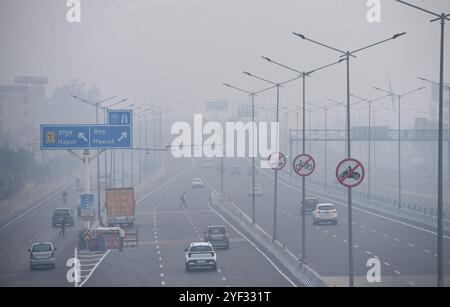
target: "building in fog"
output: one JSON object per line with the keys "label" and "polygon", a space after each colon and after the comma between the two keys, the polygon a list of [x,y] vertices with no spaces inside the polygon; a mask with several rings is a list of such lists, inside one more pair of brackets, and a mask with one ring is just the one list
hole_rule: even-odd
{"label": "building in fog", "polygon": [[9,147],[14,149],[23,148],[36,152],[40,150],[39,141],[39,128],[45,115],[46,90],[45,86],[48,82],[47,77],[16,77],[13,85],[0,85],[0,145]]}

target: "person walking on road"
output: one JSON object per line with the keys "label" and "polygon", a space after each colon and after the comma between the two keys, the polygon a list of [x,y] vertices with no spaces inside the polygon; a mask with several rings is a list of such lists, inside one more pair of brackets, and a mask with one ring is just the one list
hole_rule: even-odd
{"label": "person walking on road", "polygon": [[61,219],[61,228],[59,232],[59,236],[60,235],[64,236],[65,234],[65,216],[62,216]]}
{"label": "person walking on road", "polygon": [[183,192],[180,197],[180,208],[187,208],[186,197],[186,192]]}

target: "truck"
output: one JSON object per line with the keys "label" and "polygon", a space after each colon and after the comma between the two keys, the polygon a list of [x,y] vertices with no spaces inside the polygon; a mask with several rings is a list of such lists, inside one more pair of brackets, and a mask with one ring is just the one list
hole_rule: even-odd
{"label": "truck", "polygon": [[107,224],[111,227],[115,226],[124,227],[133,227],[135,219],[135,209],[134,188],[106,188],[106,199],[105,204],[106,210]]}

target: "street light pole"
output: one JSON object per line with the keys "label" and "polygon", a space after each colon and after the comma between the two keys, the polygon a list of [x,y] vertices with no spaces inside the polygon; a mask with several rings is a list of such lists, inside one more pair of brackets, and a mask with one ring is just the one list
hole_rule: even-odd
{"label": "street light pole", "polygon": [[[347,64],[347,130],[347,158],[351,158],[351,152],[350,117],[350,57],[355,57],[355,54],[362,51],[381,44],[386,42],[397,38],[407,33],[396,34],[389,38],[353,51],[344,51],[319,42],[313,40],[306,37],[305,35],[293,32],[293,34],[303,39],[321,46],[332,50],[341,54],[341,59],[345,57]],[[349,265],[349,286],[352,287],[354,286],[353,259],[353,241],[352,218],[352,188],[348,188],[348,243]]]}
{"label": "street light pole", "polygon": [[[448,144],[448,148],[447,152],[448,158],[448,166],[447,164],[448,170],[448,181],[450,185],[450,86],[442,86],[447,89],[449,93],[449,97],[448,104],[449,102],[448,109],[448,141],[447,139]],[[439,83],[422,77],[418,77],[419,80],[430,82],[431,84],[440,85]]]}
{"label": "street light pole", "polygon": [[417,89],[412,90],[400,95],[377,87],[373,88],[377,90],[385,93],[391,96],[395,96],[398,100],[398,191],[397,210],[399,214],[402,207],[402,197],[401,164],[401,113],[402,113],[401,109],[402,99],[403,97],[424,89],[426,87],[415,88]]}
{"label": "street light pole", "polygon": [[368,99],[360,97],[356,95],[351,94],[351,96],[360,99],[357,101],[353,103],[366,102],[368,103],[368,110],[369,114],[368,125],[369,125],[368,130],[368,166],[367,170],[368,180],[368,187],[367,200],[369,204],[371,200],[371,159],[372,127],[372,122],[371,118],[372,110],[372,106],[374,102],[393,96],[391,94],[385,95],[381,97],[374,99]]}
{"label": "street light pole", "polygon": [[437,17],[430,22],[440,21],[441,26],[440,49],[440,75],[439,98],[439,133],[438,140],[439,138],[438,151],[438,187],[437,204],[438,208],[437,221],[437,251],[438,249],[437,265],[438,269],[437,284],[440,288],[444,286],[444,272],[443,237],[443,97],[444,75],[444,40],[445,20],[449,21],[450,14],[443,13],[439,14],[430,11],[400,0],[396,0],[396,1]]}
{"label": "street light pole", "polygon": [[[291,71],[295,72],[300,75],[296,78],[301,78],[303,87],[302,88],[302,150],[302,154],[306,154],[306,114],[306,77],[308,77],[312,74],[316,72],[335,65],[340,64],[342,60],[316,68],[307,72],[298,70],[286,65],[282,64],[267,57],[262,56],[263,59],[269,62]],[[306,180],[305,176],[302,176],[302,181],[301,198],[302,200],[300,209],[301,219],[302,238],[301,249],[302,257],[301,264],[305,263],[306,259],[306,223],[304,211],[303,207],[305,202],[306,196]]]}
{"label": "street light pole", "polygon": [[[252,215],[252,226],[254,226],[256,222],[256,218],[255,213],[256,215],[255,197],[255,193],[254,189],[255,185],[255,152],[255,148],[253,149],[252,162]],[[242,92],[250,96],[251,97],[252,113],[252,129],[253,131],[255,122],[254,123],[255,113],[255,93],[236,87],[233,86],[227,83],[223,83],[226,87]],[[254,138],[255,133],[252,131],[252,138]],[[223,173],[222,171],[222,175],[223,177]]]}
{"label": "street light pole", "polygon": [[[96,160],[97,174],[97,218],[101,226],[102,225],[101,214],[101,206],[100,183],[100,152],[101,151],[97,150]],[[87,104],[92,105],[96,107],[96,124],[99,125],[99,108],[103,108],[106,112],[107,107],[101,107],[101,104],[106,102],[117,97],[117,95],[112,96],[100,101],[96,102],[91,101],[87,99],[81,98],[75,95],[71,95],[71,97],[76,99]],[[105,150],[105,187],[106,185],[106,163],[107,155]],[[117,105],[127,100],[126,98],[112,104],[113,105]]]}

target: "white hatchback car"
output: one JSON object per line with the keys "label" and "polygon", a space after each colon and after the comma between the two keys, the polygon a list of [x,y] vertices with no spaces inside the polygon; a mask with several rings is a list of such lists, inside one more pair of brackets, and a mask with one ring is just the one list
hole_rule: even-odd
{"label": "white hatchback car", "polygon": [[30,263],[30,269],[33,270],[37,267],[46,267],[55,268],[55,257],[54,253],[57,248],[53,247],[52,242],[40,242],[32,244],[31,249],[27,249],[30,255],[29,265]]}
{"label": "white hatchback car", "polygon": [[193,178],[192,183],[192,187],[193,189],[198,188],[202,188],[204,187],[204,183],[202,179],[200,178]]}
{"label": "white hatchback car", "polygon": [[336,225],[338,224],[338,220],[337,211],[334,205],[329,203],[325,204],[318,204],[313,212],[313,224],[316,225],[320,223],[330,223]]}
{"label": "white hatchback car", "polygon": [[207,242],[197,242],[189,244],[189,248],[185,248],[185,269],[189,272],[193,268],[201,268],[208,267],[215,271],[217,268],[217,262],[216,253],[211,243]]}

